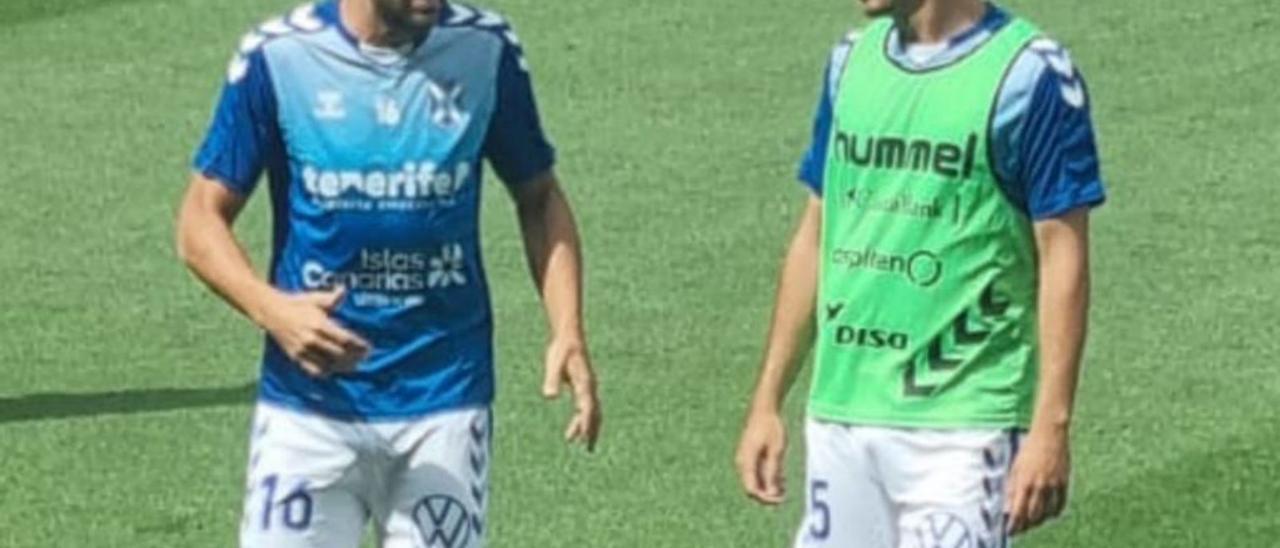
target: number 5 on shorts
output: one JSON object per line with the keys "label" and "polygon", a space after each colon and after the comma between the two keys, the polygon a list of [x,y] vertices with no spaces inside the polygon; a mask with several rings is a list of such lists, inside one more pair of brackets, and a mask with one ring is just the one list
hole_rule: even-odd
{"label": "number 5 on shorts", "polygon": [[810,496],[809,504],[810,508],[810,518],[809,535],[816,540],[824,540],[830,535],[830,509],[828,505],[823,499],[824,494],[828,488],[828,483],[823,480],[812,480],[809,490]]}

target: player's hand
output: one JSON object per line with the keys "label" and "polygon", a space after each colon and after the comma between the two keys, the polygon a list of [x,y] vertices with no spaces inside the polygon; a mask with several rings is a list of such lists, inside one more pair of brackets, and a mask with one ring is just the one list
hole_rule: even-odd
{"label": "player's hand", "polygon": [[786,446],[786,438],[785,427],[779,414],[775,411],[759,411],[753,410],[748,415],[736,456],[736,464],[742,485],[747,495],[762,504],[771,505],[780,504],[784,499],[783,462]]}
{"label": "player's hand", "polygon": [[1008,480],[1006,498],[1007,528],[1010,535],[1021,534],[1061,514],[1067,503],[1070,472],[1070,456],[1068,434],[1064,432],[1038,432],[1033,429],[1015,460]]}
{"label": "player's hand", "polygon": [[562,384],[568,384],[572,392],[575,408],[564,434],[566,442],[577,442],[586,445],[588,451],[594,451],[602,424],[602,411],[597,392],[597,381],[584,343],[580,340],[555,339],[548,347],[546,354],[544,383],[541,392],[546,399],[553,400],[559,397]]}
{"label": "player's hand", "polygon": [[330,290],[292,294],[283,294],[267,308],[261,324],[288,356],[308,374],[317,377],[353,371],[359,362],[365,358],[371,347],[367,342],[339,325],[330,316],[341,301],[345,290],[339,287]]}

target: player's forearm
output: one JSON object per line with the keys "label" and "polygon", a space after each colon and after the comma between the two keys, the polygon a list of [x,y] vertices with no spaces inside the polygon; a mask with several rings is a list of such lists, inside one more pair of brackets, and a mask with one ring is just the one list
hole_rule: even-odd
{"label": "player's forearm", "polygon": [[1041,360],[1040,380],[1032,430],[1064,433],[1068,431],[1072,420],[1074,405],[1086,335],[1089,303],[1089,274],[1087,244],[1083,227],[1064,225],[1050,232],[1041,230],[1039,277],[1039,329]]}
{"label": "player's forearm", "polygon": [[790,243],[778,282],[777,295],[765,355],[752,402],[752,411],[777,412],[790,388],[813,339],[815,301],[817,292],[820,231],[820,202],[812,198]]}
{"label": "player's forearm", "polygon": [[235,239],[231,224],[234,212],[222,211],[209,207],[192,189],[180,208],[177,226],[177,254],[192,273],[228,303],[259,325],[263,325],[265,313],[271,300],[277,296],[277,291],[255,272],[246,253]]}
{"label": "player's forearm", "polygon": [[575,219],[567,200],[556,184],[552,183],[537,195],[520,199],[518,210],[528,264],[543,301],[553,338],[583,339],[582,312],[582,260],[580,239]]}

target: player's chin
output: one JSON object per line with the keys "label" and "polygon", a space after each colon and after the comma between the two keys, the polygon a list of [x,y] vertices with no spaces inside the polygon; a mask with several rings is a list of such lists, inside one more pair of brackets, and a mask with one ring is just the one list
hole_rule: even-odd
{"label": "player's chin", "polygon": [[860,0],[864,14],[869,17],[877,17],[892,14],[893,6],[891,0]]}
{"label": "player's chin", "polygon": [[439,18],[439,11],[413,10],[406,14],[404,18],[404,23],[415,30],[420,31],[426,31],[431,29],[437,22]]}

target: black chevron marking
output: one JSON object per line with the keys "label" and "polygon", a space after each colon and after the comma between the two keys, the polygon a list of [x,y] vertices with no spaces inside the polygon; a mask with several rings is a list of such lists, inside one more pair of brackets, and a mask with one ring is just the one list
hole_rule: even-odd
{"label": "black chevron marking", "polygon": [[969,321],[969,311],[964,311],[957,316],[953,323],[954,336],[956,345],[970,345],[982,342],[990,336],[991,331],[987,330],[970,330],[968,325]]}
{"label": "black chevron marking", "polygon": [[[975,329],[971,327],[970,322],[975,313],[972,308],[958,314],[952,322],[953,351],[963,352],[964,348],[980,343],[988,339],[993,332],[989,329],[981,328]],[[924,359],[930,371],[951,371],[957,369],[964,363],[963,359],[947,353],[945,332],[931,340],[924,352]],[[977,305],[977,311],[983,318],[995,319],[1004,316],[1012,304],[1009,300],[997,296],[994,281],[983,292]],[[907,365],[904,372],[904,393],[908,396],[929,397],[936,391],[937,385],[922,385],[917,382],[917,373],[916,368],[921,366],[914,357]],[[833,313],[829,304],[827,314]]]}
{"label": "black chevron marking", "polygon": [[962,360],[944,356],[942,345],[943,344],[942,337],[940,336],[932,341],[927,350],[927,359],[931,370],[938,371],[943,371],[955,369],[961,365]]}
{"label": "black chevron marking", "polygon": [[994,282],[983,291],[979,303],[979,307],[983,316],[989,318],[995,318],[1004,316],[1011,304],[1009,300],[1000,298],[996,295],[995,286]]}
{"label": "black chevron marking", "polygon": [[937,386],[927,385],[921,385],[916,383],[916,367],[914,363],[908,363],[904,370],[904,394],[909,397],[926,397],[931,396],[934,392]]}
{"label": "black chevron marking", "polygon": [[988,529],[993,529],[996,525],[995,520],[995,516],[989,511],[985,508],[981,508],[980,511],[981,517],[985,524]]}
{"label": "black chevron marking", "polygon": [[834,320],[838,317],[845,307],[845,303],[830,303],[826,305],[827,320],[830,321]]}

